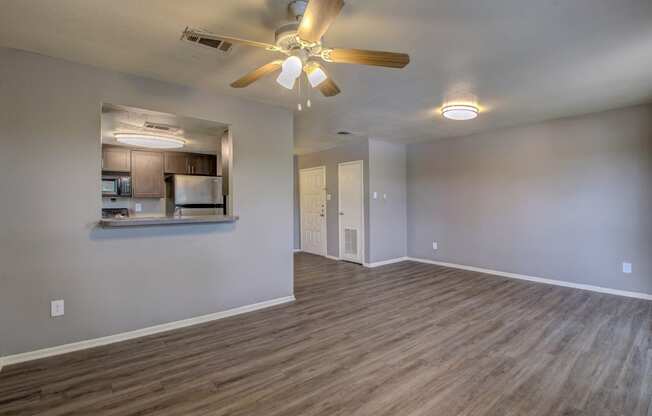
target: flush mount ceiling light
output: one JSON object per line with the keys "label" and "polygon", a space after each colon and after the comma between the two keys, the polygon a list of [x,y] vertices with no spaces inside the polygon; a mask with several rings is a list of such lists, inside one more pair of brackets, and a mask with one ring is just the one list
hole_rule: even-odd
{"label": "flush mount ceiling light", "polygon": [[143,133],[115,133],[114,136],[117,141],[126,145],[150,148],[163,149],[171,149],[183,147],[187,142],[183,139],[178,137],[166,136],[157,134]]}
{"label": "flush mount ceiling light", "polygon": [[448,119],[459,121],[464,121],[471,120],[477,118],[479,113],[479,109],[477,106],[466,104],[456,104],[452,105],[447,105],[442,108],[441,111],[442,116]]}

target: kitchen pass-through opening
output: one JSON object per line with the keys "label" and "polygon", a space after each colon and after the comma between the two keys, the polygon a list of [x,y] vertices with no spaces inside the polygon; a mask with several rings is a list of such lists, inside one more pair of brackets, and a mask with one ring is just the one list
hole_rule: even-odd
{"label": "kitchen pass-through opening", "polygon": [[230,171],[232,164],[232,144],[228,125],[222,123],[150,110],[111,104],[103,104],[101,112],[101,139],[102,159],[101,178],[102,218],[119,219],[126,218],[177,217],[230,215]]}

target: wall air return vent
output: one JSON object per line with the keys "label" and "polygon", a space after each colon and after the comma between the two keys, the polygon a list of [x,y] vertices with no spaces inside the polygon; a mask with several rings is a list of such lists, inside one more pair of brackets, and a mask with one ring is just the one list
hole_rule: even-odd
{"label": "wall air return vent", "polygon": [[227,41],[217,38],[213,36],[210,37],[204,36],[199,32],[194,31],[187,28],[182,34],[181,40],[200,46],[212,49],[223,54],[228,54],[232,50],[233,44]]}
{"label": "wall air return vent", "polygon": [[345,255],[354,257],[358,257],[358,230],[350,228],[345,228],[344,233],[344,251]]}

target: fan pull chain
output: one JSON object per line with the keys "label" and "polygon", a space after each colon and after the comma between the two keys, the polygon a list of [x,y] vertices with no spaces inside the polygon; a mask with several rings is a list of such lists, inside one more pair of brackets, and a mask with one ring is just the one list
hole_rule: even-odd
{"label": "fan pull chain", "polygon": [[300,74],[298,81],[298,101],[299,101],[297,105],[298,111],[302,111],[301,96],[301,90],[302,78]]}

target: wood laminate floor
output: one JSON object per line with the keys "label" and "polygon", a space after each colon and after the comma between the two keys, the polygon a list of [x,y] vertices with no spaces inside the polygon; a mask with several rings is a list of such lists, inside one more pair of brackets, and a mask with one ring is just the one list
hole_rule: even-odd
{"label": "wood laminate floor", "polygon": [[0,415],[303,415],[444,416],[451,415],[539,415],[594,416],[599,415],[652,416],[652,302],[514,280],[429,265],[408,262],[371,269],[300,253],[296,258],[296,303],[136,340],[5,368],[0,374]]}

